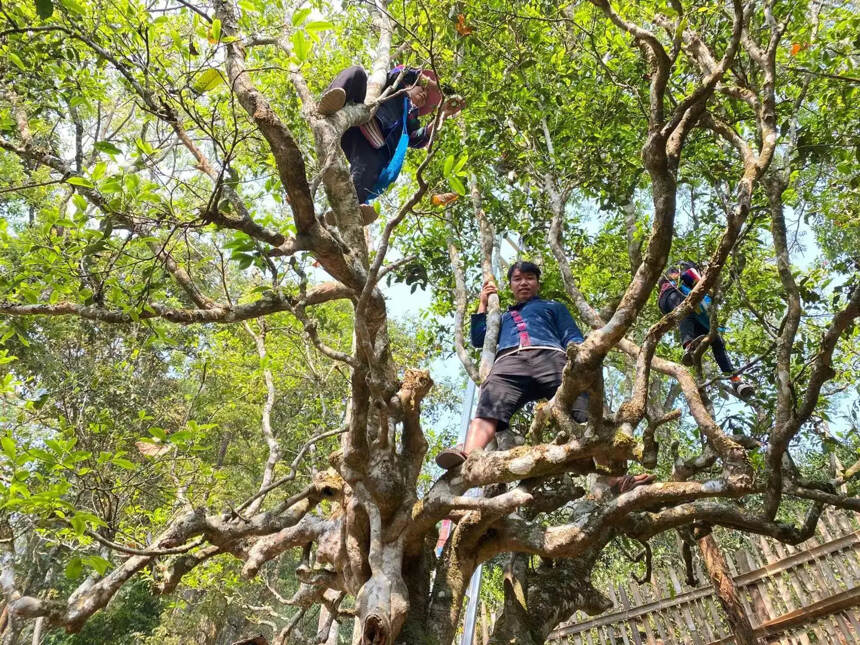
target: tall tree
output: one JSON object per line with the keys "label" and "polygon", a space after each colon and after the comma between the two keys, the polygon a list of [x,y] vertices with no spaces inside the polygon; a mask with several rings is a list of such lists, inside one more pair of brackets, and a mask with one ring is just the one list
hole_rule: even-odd
{"label": "tall tree", "polygon": [[[327,642],[334,624],[353,619],[353,643],[451,643],[470,576],[481,562],[510,553],[504,607],[491,642],[539,643],[575,609],[599,613],[611,604],[590,582],[593,564],[616,537],[646,542],[667,531],[694,528],[701,538],[716,524],[797,544],[812,535],[823,504],[857,510],[852,467],[827,477],[817,467],[835,440],[823,424],[842,408],[857,379],[858,160],[855,140],[857,7],[810,2],[579,4],[472,2],[337,5],[218,0],[209,5],[63,0],[17,1],[0,6],[0,141],[4,349],[8,366],[2,457],[2,583],[12,643],[30,618],[75,632],[137,576],[148,575],[163,593],[199,575],[217,587],[220,557],[233,558],[249,578],[287,552],[295,552],[297,588],[289,599],[278,586],[294,579],[264,574],[267,597],[297,608],[286,621],[277,610],[264,627],[277,642]],[[481,358],[464,346],[463,326],[470,293],[516,253],[545,265],[544,294],[569,301],[590,331],[584,343],[570,348],[562,387],[522,425],[527,445],[472,454],[463,466],[432,481],[422,405],[434,385],[415,342],[392,323],[385,290],[392,279],[428,288],[439,334],[450,335],[469,378],[485,378],[493,347],[492,332]],[[431,69],[465,95],[470,107],[456,120],[436,114],[430,145],[407,163],[407,176],[382,199],[380,222],[365,228],[339,139],[349,127],[366,122],[382,100],[385,73],[397,62]],[[712,324],[731,323],[730,341],[746,373],[768,375],[750,406],[728,398],[729,387],[700,363],[687,370],[663,337],[713,291]],[[671,254],[707,262],[702,279],[678,308],[662,317],[649,302]],[[369,71],[368,97],[327,117],[316,112],[316,98],[336,71],[359,61]],[[657,471],[662,482],[612,497],[588,474],[637,464]],[[28,563],[29,553],[63,552],[72,591]],[[825,271],[799,250],[792,218],[815,234],[830,263]],[[576,425],[568,411],[583,390],[591,394],[590,423]],[[447,517],[456,523],[440,557],[435,556],[436,524]],[[316,606],[324,607],[314,635],[300,636],[298,622]],[[325,469],[315,446],[338,441]],[[484,486],[482,499],[464,494]]]}

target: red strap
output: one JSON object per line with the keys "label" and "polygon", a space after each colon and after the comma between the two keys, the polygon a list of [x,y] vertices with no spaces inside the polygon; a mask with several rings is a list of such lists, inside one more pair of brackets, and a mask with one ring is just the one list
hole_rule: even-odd
{"label": "red strap", "polygon": [[531,345],[530,337],[527,331],[527,326],[525,322],[518,311],[513,308],[510,312],[513,320],[517,327],[519,333],[520,345],[522,347],[526,347]]}

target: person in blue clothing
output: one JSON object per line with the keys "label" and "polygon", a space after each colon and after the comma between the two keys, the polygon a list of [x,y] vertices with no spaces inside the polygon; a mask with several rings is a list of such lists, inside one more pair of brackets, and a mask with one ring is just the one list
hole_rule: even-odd
{"label": "person in blue clothing", "polygon": [[[664,315],[672,311],[684,300],[701,277],[697,265],[688,261],[683,261],[675,266],[670,266],[658,283],[658,307]],[[706,294],[695,311],[679,321],[679,329],[684,350],[681,363],[688,366],[692,365],[696,349],[710,332],[710,315],[708,310],[711,300]],[[728,354],[723,340],[719,333],[714,333],[710,343],[714,358],[723,373],[730,376],[730,381],[734,392],[742,399],[749,399],[755,392],[753,386],[745,382],[737,375]]]}
{"label": "person in blue clothing", "polygon": [[[566,347],[571,343],[583,343],[584,337],[565,304],[538,297],[541,269],[531,262],[519,261],[510,266],[507,277],[516,302],[502,314],[496,359],[492,369],[482,386],[475,417],[471,422],[464,447],[448,448],[436,456],[436,463],[445,470],[461,465],[472,450],[484,448],[494,437],[497,431],[505,429],[514,413],[531,401],[552,397],[561,383],[563,370],[567,363]],[[496,285],[489,281],[484,283],[477,313],[471,316],[471,342],[476,347],[482,347],[486,331],[486,310],[489,296],[497,291]],[[609,485],[617,493],[654,481],[650,474],[609,478]],[[588,396],[582,393],[573,404],[572,416],[579,424],[587,421]]]}
{"label": "person in blue clothing", "polygon": [[[376,214],[370,202],[381,194],[398,177],[408,147],[423,148],[429,143],[434,124],[422,126],[418,118],[430,114],[443,100],[435,74],[431,71],[399,66],[389,72],[383,90],[395,84],[392,95],[379,105],[373,117],[366,123],[348,129],[341,138],[341,146],[350,164],[352,178],[362,210],[365,225],[376,218]],[[316,111],[325,116],[332,115],[347,103],[364,103],[367,87],[367,73],[361,66],[353,66],[340,72],[320,99]],[[451,97],[444,103],[443,112],[447,117],[461,111],[464,104],[458,97]]]}

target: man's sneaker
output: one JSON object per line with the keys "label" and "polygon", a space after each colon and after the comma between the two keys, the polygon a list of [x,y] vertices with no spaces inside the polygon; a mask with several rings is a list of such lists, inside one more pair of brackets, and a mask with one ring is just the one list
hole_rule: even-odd
{"label": "man's sneaker", "polygon": [[706,335],[700,335],[687,343],[684,348],[685,350],[681,360],[682,364],[686,366],[690,366],[693,364],[695,351],[704,339]]}
{"label": "man's sneaker", "polygon": [[733,381],[732,386],[734,393],[740,398],[746,400],[750,398],[755,392],[755,388],[751,385],[743,381]]}
{"label": "man's sneaker", "polygon": [[321,98],[317,107],[317,111],[324,116],[330,116],[339,110],[345,105],[346,97],[346,91],[342,88],[332,88],[325,92]]}

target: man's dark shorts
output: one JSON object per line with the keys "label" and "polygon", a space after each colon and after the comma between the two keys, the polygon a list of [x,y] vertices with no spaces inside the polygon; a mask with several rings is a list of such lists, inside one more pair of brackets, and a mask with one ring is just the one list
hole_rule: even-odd
{"label": "man's dark shorts", "polygon": [[[495,419],[499,421],[498,431],[505,429],[513,415],[528,402],[551,398],[561,383],[563,370],[567,362],[566,352],[550,349],[533,348],[516,351],[502,355],[496,361],[482,388],[475,416],[479,418]],[[587,394],[578,397],[574,405],[574,410],[587,410]]]}

